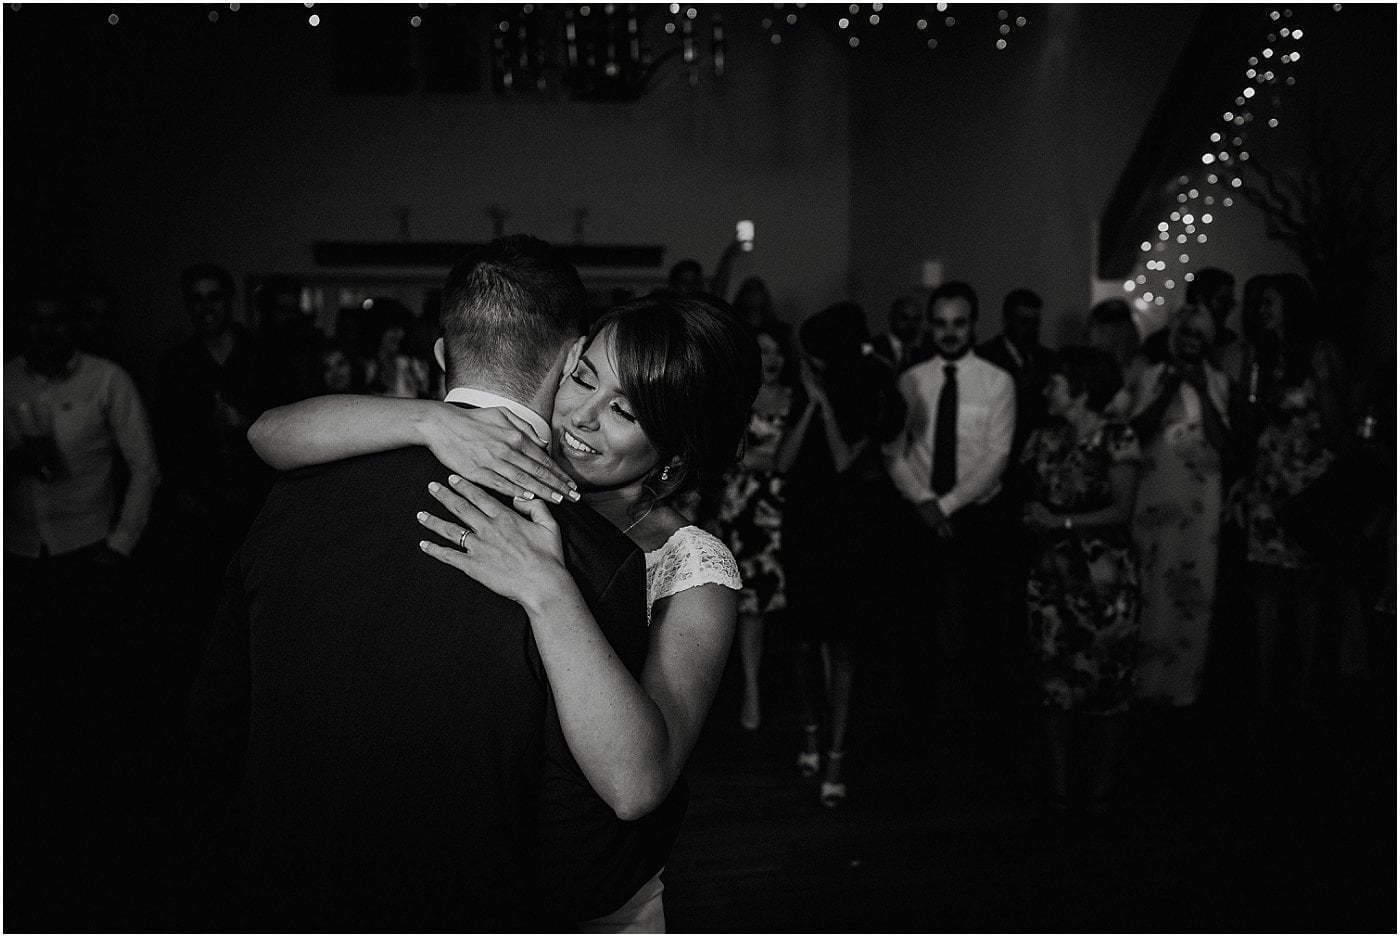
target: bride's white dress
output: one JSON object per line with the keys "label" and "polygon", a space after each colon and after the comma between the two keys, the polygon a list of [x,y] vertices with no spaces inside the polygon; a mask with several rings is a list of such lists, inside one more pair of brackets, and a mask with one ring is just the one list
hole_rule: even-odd
{"label": "bride's white dress", "polygon": [[[718,584],[737,591],[742,585],[737,564],[732,554],[719,539],[694,525],[679,528],[658,550],[646,552],[648,621],[656,603],[662,599],[704,584]],[[587,933],[666,933],[662,896],[663,887],[659,870],[625,905],[614,912],[583,925],[581,931]]]}

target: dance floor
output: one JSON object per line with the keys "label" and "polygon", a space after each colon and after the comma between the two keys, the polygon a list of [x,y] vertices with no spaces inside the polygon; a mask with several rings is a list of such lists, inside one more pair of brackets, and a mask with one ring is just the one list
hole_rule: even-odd
{"label": "dance floor", "polygon": [[[1140,718],[1117,811],[1102,819],[1053,819],[1039,785],[1041,748],[1027,712],[984,717],[948,698],[934,717],[903,706],[893,648],[871,649],[861,671],[850,747],[850,802],[833,812],[818,805],[816,780],[801,780],[792,766],[798,732],[789,650],[778,641],[767,658],[767,721],[756,734],[737,728],[737,669],[733,665],[691,766],[692,806],[666,874],[668,920],[673,931],[1393,931],[1395,926],[1394,697],[1356,698],[1309,719],[1263,721],[1203,713],[1191,724]],[[7,730],[6,788],[5,925],[9,931],[196,931],[221,929],[221,911],[191,887],[170,835],[176,724],[170,717],[130,736],[107,796],[57,844],[47,819],[27,809],[21,754]],[[172,694],[143,703],[171,713]]]}

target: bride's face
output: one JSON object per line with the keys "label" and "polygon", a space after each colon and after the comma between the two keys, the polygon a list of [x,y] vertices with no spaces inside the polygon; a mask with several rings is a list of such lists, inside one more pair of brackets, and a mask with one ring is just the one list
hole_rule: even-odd
{"label": "bride's face", "polygon": [[656,466],[659,455],[644,432],[616,374],[613,329],[607,329],[579,353],[570,357],[556,397],[552,422],[552,452],[559,464],[584,490],[622,487],[642,478]]}

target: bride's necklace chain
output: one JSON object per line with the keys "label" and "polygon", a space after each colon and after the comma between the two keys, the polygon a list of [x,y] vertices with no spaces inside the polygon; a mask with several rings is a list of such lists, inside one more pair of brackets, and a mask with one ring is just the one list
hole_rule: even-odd
{"label": "bride's necklace chain", "polygon": [[643,514],[622,530],[622,533],[626,534],[643,521],[651,512],[655,506],[655,502],[653,502]]}

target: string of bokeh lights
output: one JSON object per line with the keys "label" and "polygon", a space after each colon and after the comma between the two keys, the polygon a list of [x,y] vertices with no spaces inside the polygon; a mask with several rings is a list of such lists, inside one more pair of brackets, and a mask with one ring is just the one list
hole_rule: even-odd
{"label": "string of bokeh lights", "polygon": [[[1235,206],[1234,192],[1244,185],[1241,174],[1250,157],[1251,130],[1258,125],[1270,130],[1279,128],[1283,93],[1297,83],[1292,69],[1301,59],[1299,45],[1305,34],[1296,24],[1292,8],[1267,9],[1268,32],[1258,53],[1249,56],[1244,74],[1245,85],[1214,125],[1199,160],[1203,169],[1179,174],[1173,187],[1175,204],[1168,216],[1157,223],[1155,235],[1142,241],[1136,272],[1121,285],[1139,311],[1166,306],[1168,294],[1193,280],[1191,250],[1208,242],[1207,228],[1215,221],[1214,213]],[[1332,4],[1332,11],[1340,12],[1342,4]]]}

